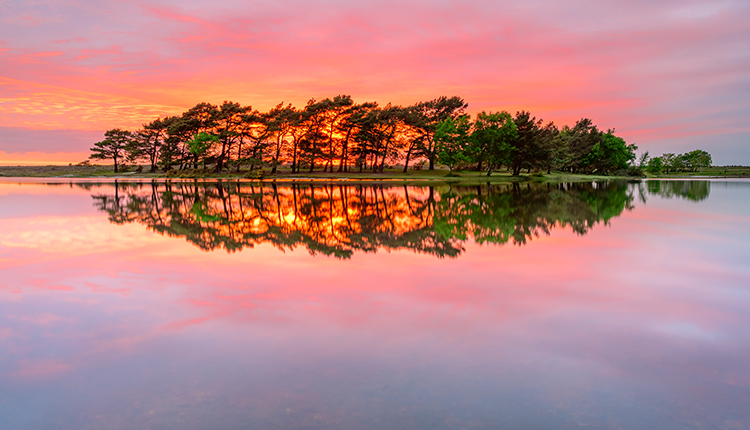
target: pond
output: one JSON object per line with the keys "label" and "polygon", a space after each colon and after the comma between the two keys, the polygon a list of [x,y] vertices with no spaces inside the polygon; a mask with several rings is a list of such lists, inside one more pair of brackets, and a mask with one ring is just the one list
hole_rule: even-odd
{"label": "pond", "polygon": [[346,183],[156,182],[1,178],[0,199],[0,429],[502,429],[750,429],[750,181],[677,181],[495,184],[414,186]]}

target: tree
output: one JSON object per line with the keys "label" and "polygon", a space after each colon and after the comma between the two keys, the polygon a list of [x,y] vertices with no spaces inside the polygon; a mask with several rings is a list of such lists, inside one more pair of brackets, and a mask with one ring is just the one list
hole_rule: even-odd
{"label": "tree", "polygon": [[238,173],[243,165],[249,164],[251,170],[257,164],[262,166],[264,154],[273,144],[272,139],[273,133],[271,121],[267,114],[262,114],[256,111],[251,111],[248,109],[245,113],[241,115],[241,122],[238,127],[238,134],[239,138],[237,146],[237,157],[235,161]]}
{"label": "tree", "polygon": [[538,166],[547,158],[542,143],[542,119],[538,120],[526,111],[519,111],[513,121],[517,128],[517,137],[513,143],[511,150],[511,167],[514,176],[518,176],[523,168],[530,170]]}
{"label": "tree", "polygon": [[167,117],[163,119],[158,118],[150,123],[143,125],[142,129],[133,133],[133,138],[128,146],[129,155],[134,159],[142,159],[146,161],[150,164],[150,172],[155,172],[165,141],[168,126],[174,117]]}
{"label": "tree", "polygon": [[217,156],[215,170],[217,173],[222,171],[226,163],[225,160],[229,158],[233,146],[241,137],[242,132],[241,128],[243,120],[247,114],[252,112],[252,106],[243,107],[238,103],[226,101],[217,109],[210,113],[213,114],[218,140],[222,144]]}
{"label": "tree", "polygon": [[700,151],[700,154],[697,156],[695,162],[694,160],[694,165],[700,169],[701,174],[704,167],[710,167],[712,164],[712,158],[710,154],[705,151]]}
{"label": "tree", "polygon": [[581,171],[586,172],[590,172],[592,168],[591,164],[595,159],[590,155],[594,147],[600,140],[601,133],[589,118],[583,118],[577,122],[575,126],[570,131],[568,142],[569,158],[566,169],[574,173]]}
{"label": "tree", "polygon": [[274,141],[272,159],[272,167],[271,174],[276,173],[277,167],[280,163],[283,146],[287,143],[286,138],[294,124],[298,115],[296,109],[290,104],[285,107],[283,101],[264,115],[268,122],[268,128],[270,136]]}
{"label": "tree", "polygon": [[175,130],[182,121],[180,116],[165,117],[161,122],[163,143],[159,149],[158,164],[164,171],[168,171],[172,169],[174,165],[182,162],[184,151],[183,141],[180,135],[176,134]]}
{"label": "tree", "polygon": [[549,124],[550,132],[550,139],[547,143],[547,150],[548,154],[547,169],[549,173],[552,170],[568,170],[572,163],[572,157],[570,149],[571,143],[574,137],[574,133],[570,127],[566,125],[559,130],[553,124]]}
{"label": "tree", "polygon": [[666,153],[661,156],[666,172],[664,173],[673,173],[681,171],[685,168],[684,159],[682,155],[677,155],[673,153]]}
{"label": "tree", "polygon": [[114,164],[114,172],[118,173],[118,160],[121,160],[124,156],[126,148],[133,137],[131,132],[117,128],[105,132],[105,139],[94,144],[94,147],[90,148],[92,152],[89,158],[96,159],[112,159]]}
{"label": "tree", "polygon": [[[316,160],[324,156],[324,143],[328,137],[325,132],[327,111],[330,106],[330,100],[328,99],[319,102],[314,99],[310,99],[301,114],[301,121],[299,123],[303,130],[303,135],[299,142],[299,155],[300,161],[306,161],[309,167],[309,172],[312,173],[315,167]],[[297,167],[298,172],[300,167]]]}
{"label": "tree", "polygon": [[190,153],[192,154],[195,168],[197,168],[197,165],[201,158],[203,158],[204,164],[204,168],[206,163],[205,157],[211,147],[214,143],[219,142],[219,137],[205,132],[202,132],[195,135],[194,138],[186,143]]}
{"label": "tree", "polygon": [[712,163],[711,155],[707,152],[702,150],[694,150],[682,156],[685,161],[685,164],[689,166],[691,170],[700,169],[701,174],[704,167],[710,167]]}
{"label": "tree", "polygon": [[664,166],[663,161],[661,157],[655,157],[648,160],[647,170],[650,174],[657,175],[661,173]]}
{"label": "tree", "polygon": [[[374,152],[375,158],[373,167],[373,171],[383,172],[385,165],[386,159],[396,159],[398,156],[398,150],[402,145],[398,139],[405,117],[405,109],[399,106],[388,105],[377,111],[377,134],[378,138]],[[378,157],[380,157],[380,161],[378,163]]]}
{"label": "tree", "polygon": [[377,154],[382,141],[383,132],[380,126],[380,116],[381,108],[375,106],[371,109],[365,110],[357,113],[352,119],[357,125],[357,131],[354,136],[355,147],[352,149],[352,153],[356,158],[355,164],[361,173],[367,165],[369,159],[373,170],[375,169]]}
{"label": "tree", "polygon": [[355,104],[348,109],[344,119],[339,126],[338,132],[344,137],[341,144],[341,151],[339,163],[338,172],[348,171],[349,167],[350,152],[356,153],[356,147],[353,152],[349,142],[355,141],[358,132],[361,128],[363,118],[367,117],[368,113],[378,108],[377,103],[371,102],[367,102],[362,104]]}
{"label": "tree", "polygon": [[635,160],[637,147],[633,144],[628,145],[624,139],[614,135],[614,130],[608,130],[608,132],[599,135],[599,141],[595,143],[587,159],[587,164],[593,167],[597,173],[605,174],[620,170],[626,170]]}
{"label": "tree", "polygon": [[509,113],[504,112],[490,113],[482,112],[478,114],[474,123],[469,153],[473,161],[477,163],[477,169],[480,170],[483,162],[487,163],[488,176],[490,176],[494,168],[510,164],[512,147],[511,143],[518,138],[517,127]]}
{"label": "tree", "polygon": [[339,95],[331,99],[326,99],[321,102],[326,112],[328,139],[328,147],[325,152],[326,163],[324,166],[324,172],[330,168],[330,171],[333,172],[333,163],[336,156],[336,152],[337,146],[343,147],[343,145],[334,145],[336,140],[335,136],[337,131],[341,128],[342,124],[345,120],[350,108],[355,104],[350,95]]}
{"label": "tree", "polygon": [[470,124],[468,115],[462,115],[455,119],[449,117],[437,125],[434,137],[437,156],[440,163],[448,166],[451,172],[457,164],[470,161],[469,154],[467,151],[470,141],[469,136]]}
{"label": "tree", "polygon": [[437,152],[435,151],[434,138],[437,125],[449,118],[456,118],[463,114],[468,105],[463,99],[457,96],[450,97],[443,96],[426,102],[420,102],[408,108],[409,113],[405,116],[407,124],[419,132],[419,136],[415,138],[419,145],[419,155],[423,156],[429,160],[429,170],[434,170],[434,164],[437,157]]}
{"label": "tree", "polygon": [[667,152],[661,156],[662,165],[664,166],[664,173],[669,173],[669,171],[675,172],[674,167],[677,163],[676,162],[677,156],[672,152]]}
{"label": "tree", "polygon": [[377,108],[377,104],[372,104],[369,108],[365,107],[352,115],[352,121],[356,124],[357,130],[354,136],[355,147],[352,152],[356,157],[356,163],[359,167],[360,173],[368,164],[373,172],[383,172],[387,158],[393,160],[398,158],[400,148],[404,147],[404,142],[398,138],[405,126],[405,109],[399,106],[388,105],[383,108]]}
{"label": "tree", "polygon": [[639,158],[638,166],[641,170],[642,169],[646,167],[648,163],[650,158],[649,151],[644,151]]}

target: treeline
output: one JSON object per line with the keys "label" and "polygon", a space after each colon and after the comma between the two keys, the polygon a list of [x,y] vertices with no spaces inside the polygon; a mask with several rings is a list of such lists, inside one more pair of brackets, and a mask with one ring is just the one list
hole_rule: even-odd
{"label": "treeline", "polygon": [[648,159],[646,169],[649,173],[654,174],[684,172],[692,172],[699,170],[702,174],[702,169],[706,167],[711,167],[712,163],[712,158],[710,154],[703,150],[695,150],[687,153],[676,155],[673,153],[666,153],[659,157],[655,157]]}
{"label": "treeline", "polygon": [[482,112],[473,117],[465,113],[468,104],[461,98],[445,96],[407,106],[388,105],[380,106],[375,102],[356,103],[347,94],[321,100],[311,100],[302,108],[281,103],[265,113],[227,100],[222,104],[199,103],[181,115],[157,118],[136,131],[113,129],[105,132],[105,139],[93,145],[91,159],[113,160],[116,173],[123,163],[147,164],[150,172],[195,169],[210,170],[217,173],[268,168],[274,174],[281,165],[289,166],[292,173],[321,171],[325,172],[382,171],[388,166],[400,165],[405,173],[410,167],[434,169],[437,164],[462,169],[486,170],[488,175],[499,169],[506,169],[518,176],[522,170],[562,171],[605,174],[634,168],[636,146],[614,135],[614,130],[601,131],[586,117],[572,126],[557,127],[553,122],[546,123],[524,110],[512,116],[507,112]]}
{"label": "treeline", "polygon": [[465,243],[472,239],[478,243],[515,244],[522,245],[534,237],[549,234],[553,228],[568,227],[582,236],[599,223],[605,223],[633,207],[633,189],[623,182],[573,183],[519,183],[464,187],[411,187],[327,184],[296,184],[282,187],[275,184],[171,182],[131,183],[125,182],[99,187],[93,197],[97,208],[108,213],[110,221],[118,224],[139,223],[158,233],[184,239],[207,252],[220,249],[234,252],[266,242],[282,250],[291,250],[300,246],[312,253],[349,259],[355,252],[376,252],[380,250],[409,250],[441,257],[456,257],[463,252]]}
{"label": "treeline", "polygon": [[[694,201],[701,201],[708,198],[711,190],[711,181],[669,181],[655,180],[645,182],[645,186],[648,194],[659,196],[666,199],[678,197]],[[645,191],[640,189],[642,197]],[[644,186],[642,183],[640,187]]]}

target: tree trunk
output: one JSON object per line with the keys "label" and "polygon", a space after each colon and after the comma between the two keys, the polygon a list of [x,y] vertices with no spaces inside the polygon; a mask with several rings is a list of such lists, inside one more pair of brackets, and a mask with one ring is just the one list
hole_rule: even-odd
{"label": "tree trunk", "polygon": [[405,164],[404,163],[403,173],[406,173],[408,169],[409,162],[413,146],[411,145],[410,145],[406,155]]}
{"label": "tree trunk", "polygon": [[277,139],[277,144],[275,156],[273,160],[273,166],[271,172],[274,175],[277,171],[278,160],[280,156],[281,144],[281,137],[280,135]]}
{"label": "tree trunk", "polygon": [[222,141],[222,149],[216,164],[216,168],[215,169],[217,173],[219,173],[223,170],[224,164],[224,158],[226,155],[227,142],[225,138]]}
{"label": "tree trunk", "polygon": [[350,136],[352,128],[350,127],[347,131],[347,133],[343,143],[342,144],[342,149],[339,168],[338,167],[338,172],[347,171],[346,167],[348,155],[348,143]]}
{"label": "tree trunk", "polygon": [[243,136],[241,134],[240,137],[238,144],[237,157],[237,165],[236,172],[239,173],[240,171],[241,163],[240,161],[242,153]]}
{"label": "tree trunk", "polygon": [[429,144],[428,147],[429,170],[434,170],[435,159],[435,155],[433,151],[433,143],[431,139],[428,139]]}
{"label": "tree trunk", "polygon": [[292,163],[291,170],[292,168],[292,173],[297,173],[298,169],[297,162],[297,140],[295,137],[293,140],[293,154]]}

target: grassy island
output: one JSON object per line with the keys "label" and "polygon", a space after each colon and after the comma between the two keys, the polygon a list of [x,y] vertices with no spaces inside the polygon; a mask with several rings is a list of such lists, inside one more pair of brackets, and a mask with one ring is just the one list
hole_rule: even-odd
{"label": "grassy island", "polygon": [[527,111],[519,111],[512,115],[506,111],[466,114],[468,104],[459,96],[443,96],[409,106],[379,105],[374,102],[356,103],[346,94],[318,101],[313,98],[302,108],[281,104],[264,113],[228,100],[220,105],[202,102],[180,115],[156,119],[133,131],[117,128],[106,131],[102,141],[93,144],[90,160],[101,160],[108,165],[97,165],[88,160],[70,166],[0,167],[1,176],[75,177],[206,178],[292,180],[373,180],[446,181],[479,180],[483,182],[506,181],[592,180],[603,177],[640,178],[647,176],[745,176],[748,169],[734,166],[711,168],[711,155],[702,150],[650,158],[647,150],[636,157],[637,146],[616,135],[614,128],[603,132],[589,118],[582,118],[573,125],[560,127],[537,118]]}

